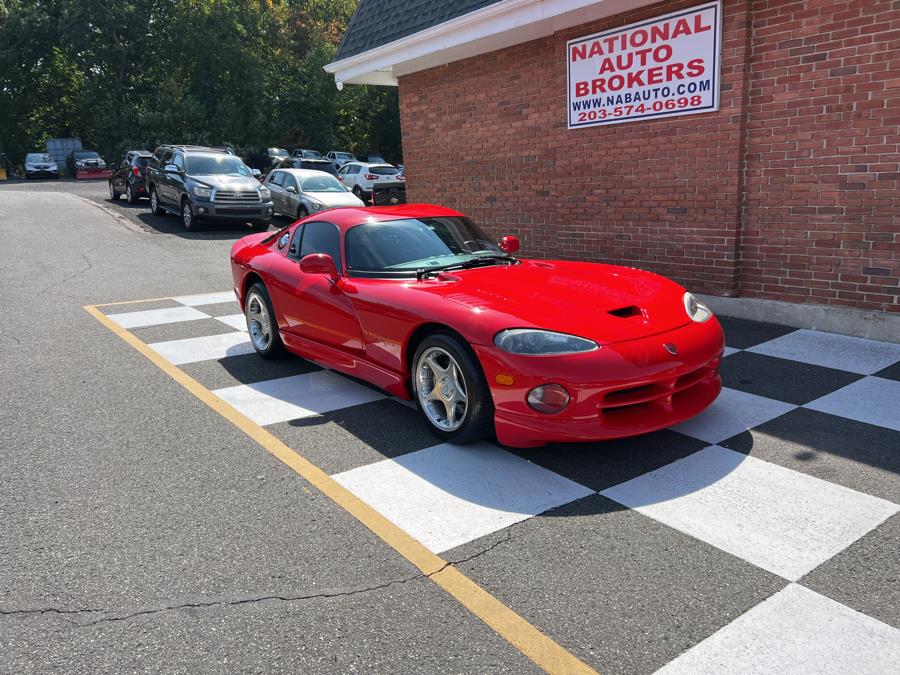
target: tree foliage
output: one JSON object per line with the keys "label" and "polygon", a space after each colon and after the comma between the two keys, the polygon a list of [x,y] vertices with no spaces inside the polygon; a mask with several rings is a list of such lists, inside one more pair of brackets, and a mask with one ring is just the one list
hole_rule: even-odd
{"label": "tree foliage", "polygon": [[331,61],[355,6],[355,0],[121,0],[0,0],[0,149],[14,159],[41,147],[47,138],[75,136],[110,159],[126,148],[152,148],[161,143],[232,144],[244,153],[269,146],[377,151],[394,160],[401,159],[397,93],[393,89],[350,85],[339,93],[323,66]]}

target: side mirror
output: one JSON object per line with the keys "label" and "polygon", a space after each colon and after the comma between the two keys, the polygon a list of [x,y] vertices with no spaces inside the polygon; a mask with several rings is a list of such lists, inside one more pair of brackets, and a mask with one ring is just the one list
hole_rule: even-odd
{"label": "side mirror", "polygon": [[517,237],[513,235],[509,235],[501,238],[499,244],[499,248],[505,253],[509,255],[514,255],[520,248],[520,243]]}
{"label": "side mirror", "polygon": [[251,173],[254,178],[259,178],[261,175],[261,171],[258,169],[251,169]]}
{"label": "side mirror", "polygon": [[313,253],[305,256],[301,259],[300,264],[301,270],[307,274],[323,274],[333,281],[337,280],[339,276],[334,260],[330,255],[322,253]]}
{"label": "side mirror", "polygon": [[289,186],[286,188],[286,192],[294,194],[297,194],[297,188],[293,186]]}
{"label": "side mirror", "polygon": [[164,169],[166,173],[179,173],[179,170],[177,166],[173,164],[169,164],[165,165]]}

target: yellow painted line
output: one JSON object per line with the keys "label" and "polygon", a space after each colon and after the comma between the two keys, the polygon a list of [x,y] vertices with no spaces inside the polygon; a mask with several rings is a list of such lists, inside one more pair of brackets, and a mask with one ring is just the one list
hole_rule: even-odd
{"label": "yellow painted line", "polygon": [[434,553],[334,480],[318,467],[202,385],[196,380],[158,354],[129,331],[118,325],[97,309],[98,305],[88,305],[83,308],[101,323],[147,358],[192,394],[228,421],[353,516],[478,618],[546,672],[572,674],[596,672],[439,556]]}

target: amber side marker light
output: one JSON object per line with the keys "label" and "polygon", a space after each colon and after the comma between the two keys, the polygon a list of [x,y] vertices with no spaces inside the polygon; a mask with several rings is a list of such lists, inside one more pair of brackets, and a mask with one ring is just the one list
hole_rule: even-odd
{"label": "amber side marker light", "polygon": [[513,376],[506,374],[497,374],[495,377],[495,383],[502,385],[510,385],[514,384],[514,380]]}

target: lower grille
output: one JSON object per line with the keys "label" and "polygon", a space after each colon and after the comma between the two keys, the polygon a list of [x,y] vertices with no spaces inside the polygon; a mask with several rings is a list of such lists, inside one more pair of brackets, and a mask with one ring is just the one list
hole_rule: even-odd
{"label": "lower grille", "polygon": [[678,395],[706,382],[717,373],[719,363],[717,359],[716,361],[674,378],[669,378],[642,385],[614,390],[606,393],[600,404],[600,412],[605,415],[639,410],[642,406],[652,407],[659,403],[670,404]]}
{"label": "lower grille", "polygon": [[263,211],[258,209],[244,209],[222,208],[217,208],[214,212],[218,215],[240,215],[248,217],[248,218],[258,216],[265,215]]}

